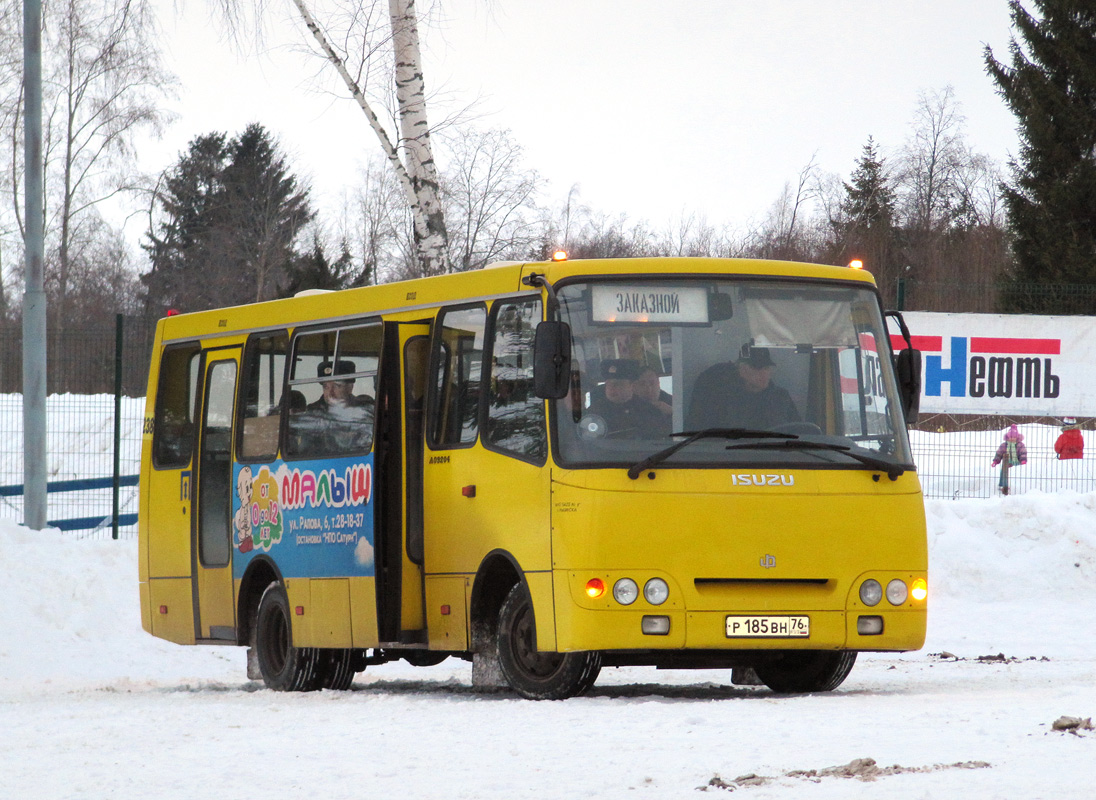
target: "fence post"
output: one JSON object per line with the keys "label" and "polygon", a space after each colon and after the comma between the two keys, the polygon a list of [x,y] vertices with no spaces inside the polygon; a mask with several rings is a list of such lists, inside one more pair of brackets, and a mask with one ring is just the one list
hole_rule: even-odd
{"label": "fence post", "polygon": [[120,456],[121,422],[122,369],[123,363],[124,315],[120,313],[116,315],[114,374],[114,430],[112,520],[112,539],[119,539],[120,491]]}

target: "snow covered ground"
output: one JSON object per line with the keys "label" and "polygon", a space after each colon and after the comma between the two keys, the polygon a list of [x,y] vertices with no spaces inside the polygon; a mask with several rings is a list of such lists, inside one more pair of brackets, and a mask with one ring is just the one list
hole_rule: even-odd
{"label": "snow covered ground", "polygon": [[421,670],[401,662],[368,669],[347,692],[277,695],[246,679],[242,649],[177,646],[145,635],[138,620],[136,541],[89,541],[0,522],[0,580],[6,607],[0,640],[0,798],[222,798],[265,797],[392,798],[695,798],[730,794],[744,798],[1051,798],[1092,796],[1096,782],[1096,730],[1053,730],[1059,717],[1096,718],[1096,494],[1031,494],[986,500],[930,501],[930,624],[928,645],[918,653],[862,656],[848,680],[835,693],[779,697],[762,688],[734,687],[728,672],[606,668],[590,695],[561,702],[529,702],[507,693],[473,692],[468,663],[453,660]]}

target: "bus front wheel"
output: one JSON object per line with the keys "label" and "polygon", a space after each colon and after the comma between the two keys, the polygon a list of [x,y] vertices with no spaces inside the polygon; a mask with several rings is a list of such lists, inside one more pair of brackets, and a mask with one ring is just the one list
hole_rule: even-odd
{"label": "bus front wheel", "polygon": [[855,651],[789,651],[779,660],[755,666],[754,670],[761,681],[773,691],[779,693],[800,693],[830,691],[840,685],[850,673],[858,655]]}
{"label": "bus front wheel", "polygon": [[276,691],[308,691],[317,688],[318,679],[316,652],[313,648],[297,648],[292,645],[289,604],[284,587],[281,582],[274,582],[266,588],[260,600],[256,618],[256,654],[262,678],[267,687]]}
{"label": "bus front wheel", "polygon": [[502,673],[511,688],[524,698],[556,700],[579,695],[587,691],[595,682],[601,668],[601,654],[595,651],[563,653],[543,652],[537,651],[535,622],[531,600],[525,587],[519,583],[511,590],[500,610],[497,635],[498,658]]}

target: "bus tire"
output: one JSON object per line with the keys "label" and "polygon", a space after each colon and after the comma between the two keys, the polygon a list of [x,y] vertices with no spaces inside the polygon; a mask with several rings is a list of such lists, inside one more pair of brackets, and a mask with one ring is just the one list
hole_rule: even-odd
{"label": "bus tire", "polygon": [[854,665],[858,654],[854,651],[788,651],[780,660],[755,666],[754,670],[761,681],[773,691],[779,693],[801,693],[831,691],[844,682]]}
{"label": "bus tire", "polygon": [[297,648],[292,645],[289,604],[284,587],[279,581],[267,585],[260,600],[256,617],[255,639],[259,669],[266,687],[276,691],[308,691],[318,688],[317,655],[314,648]]}
{"label": "bus tire", "polygon": [[586,692],[596,681],[601,665],[601,654],[596,651],[558,653],[537,651],[535,624],[531,600],[524,585],[518,584],[512,589],[501,607],[497,631],[497,643],[499,664],[504,677],[512,689],[524,698],[538,700],[556,700],[569,698]]}
{"label": "bus tire", "polygon": [[316,650],[316,660],[317,684],[318,688],[339,691],[344,691],[350,688],[355,674],[353,652],[349,649],[334,649],[324,648]]}

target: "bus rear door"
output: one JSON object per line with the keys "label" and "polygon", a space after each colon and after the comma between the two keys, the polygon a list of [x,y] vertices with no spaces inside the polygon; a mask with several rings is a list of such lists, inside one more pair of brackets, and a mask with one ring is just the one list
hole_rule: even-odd
{"label": "bus rear door", "polygon": [[231,561],[232,549],[232,448],[233,416],[240,349],[236,347],[205,351],[202,399],[192,510],[192,549],[195,601],[195,630],[197,639],[236,642],[236,623]]}
{"label": "bus rear door", "polygon": [[422,499],[423,414],[429,344],[430,325],[423,323],[390,323],[385,323],[385,341],[381,381],[376,453],[379,490],[377,568],[380,641],[422,644],[426,642],[424,613]]}

